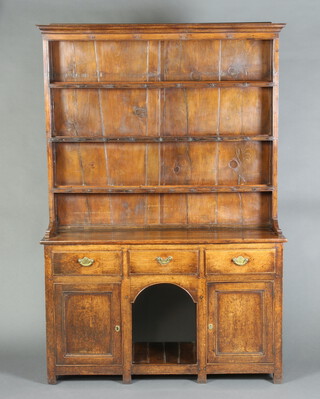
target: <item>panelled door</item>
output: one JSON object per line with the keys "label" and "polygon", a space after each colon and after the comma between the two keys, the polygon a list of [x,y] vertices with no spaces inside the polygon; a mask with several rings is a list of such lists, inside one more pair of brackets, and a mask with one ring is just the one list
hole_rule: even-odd
{"label": "panelled door", "polygon": [[98,365],[121,364],[121,356],[120,284],[55,284],[55,316],[57,348],[57,364],[74,365],[82,364],[93,365]]}
{"label": "panelled door", "polygon": [[234,363],[245,362],[273,362],[273,282],[240,282],[238,283],[213,283],[208,285],[208,363],[223,362],[230,362]]}

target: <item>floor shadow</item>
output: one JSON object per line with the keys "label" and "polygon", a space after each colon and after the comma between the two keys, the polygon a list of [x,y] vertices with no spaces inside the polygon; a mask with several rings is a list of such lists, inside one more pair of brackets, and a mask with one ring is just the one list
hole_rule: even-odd
{"label": "floor shadow", "polygon": [[132,384],[138,383],[140,381],[156,380],[171,381],[178,381],[176,380],[182,381],[186,381],[197,382],[197,376],[195,375],[133,375],[132,378]]}
{"label": "floor shadow", "polygon": [[60,382],[67,381],[109,381],[113,383],[117,383],[122,384],[122,376],[120,375],[92,375],[81,375],[83,376],[78,375],[74,375],[72,376],[62,376],[58,377],[57,381],[58,385]]}
{"label": "floor shadow", "polygon": [[208,381],[219,380],[264,380],[273,383],[273,379],[271,374],[211,374],[207,376],[208,380]]}

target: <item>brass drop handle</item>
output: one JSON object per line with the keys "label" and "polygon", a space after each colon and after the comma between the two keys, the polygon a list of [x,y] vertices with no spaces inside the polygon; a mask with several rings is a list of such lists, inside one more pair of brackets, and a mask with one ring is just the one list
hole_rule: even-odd
{"label": "brass drop handle", "polygon": [[84,267],[88,267],[92,265],[94,263],[94,259],[91,259],[87,257],[82,257],[84,258],[79,258],[78,261],[80,265]]}
{"label": "brass drop handle", "polygon": [[166,265],[173,260],[173,257],[172,256],[168,256],[168,257],[164,259],[165,258],[160,257],[156,257],[155,260],[161,265]]}
{"label": "brass drop handle", "polygon": [[233,258],[232,261],[235,265],[239,266],[243,266],[247,264],[249,260],[249,258],[244,257],[240,255],[240,256]]}
{"label": "brass drop handle", "polygon": [[120,326],[118,325],[116,325],[114,329],[115,329],[116,332],[120,332]]}

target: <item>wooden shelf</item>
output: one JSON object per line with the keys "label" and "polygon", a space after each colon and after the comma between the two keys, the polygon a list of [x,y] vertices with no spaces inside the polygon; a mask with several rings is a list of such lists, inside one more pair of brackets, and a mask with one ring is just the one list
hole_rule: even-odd
{"label": "wooden shelf", "polygon": [[194,364],[197,362],[196,357],[196,344],[193,342],[137,342],[133,344],[133,363],[136,364]]}
{"label": "wooden shelf", "polygon": [[113,186],[99,187],[91,186],[93,187],[85,186],[61,186],[53,188],[51,192],[58,194],[95,194],[122,193],[126,194],[149,193],[158,193],[156,194],[165,193],[203,193],[226,192],[270,192],[274,190],[274,187],[270,185],[244,185],[224,186],[220,185],[212,186],[192,186],[184,185],[178,186],[165,185],[161,186]]}
{"label": "wooden shelf", "polygon": [[275,84],[271,81],[236,81],[232,80],[226,81],[220,81],[216,80],[212,81],[202,81],[162,81],[134,82],[132,81],[128,82],[106,81],[92,82],[85,81],[81,82],[77,81],[73,82],[53,82],[49,84],[49,87],[53,89],[146,89],[183,88],[213,88],[236,87],[244,88],[251,87],[273,87]]}
{"label": "wooden shelf", "polygon": [[282,234],[275,231],[271,228],[226,228],[215,226],[208,228],[169,228],[169,226],[160,228],[120,228],[116,226],[109,226],[109,228],[80,228],[61,228],[55,232],[51,232],[50,236],[45,237],[41,242],[43,244],[56,244],[61,245],[84,244],[96,245],[111,244],[172,244],[173,241],[177,244],[210,244],[231,242],[234,243],[254,243],[285,242],[287,241]]}
{"label": "wooden shelf", "polygon": [[126,137],[112,136],[55,136],[50,138],[48,142],[59,143],[133,143],[144,143],[189,142],[219,142],[228,141],[232,142],[243,141],[274,141],[275,137],[268,135],[210,135],[212,136],[206,135],[202,136],[165,136],[161,137],[143,136],[128,136]]}

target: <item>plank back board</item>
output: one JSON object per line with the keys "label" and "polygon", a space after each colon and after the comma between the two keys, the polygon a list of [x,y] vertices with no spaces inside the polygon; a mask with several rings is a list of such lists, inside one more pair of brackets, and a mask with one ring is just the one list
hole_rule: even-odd
{"label": "plank back board", "polygon": [[55,229],[82,226],[127,227],[167,226],[262,227],[271,226],[277,218],[277,182],[276,175],[277,153],[277,39],[283,24],[255,24],[149,25],[129,25],[60,25],[40,26],[45,42],[47,106],[47,128],[49,160],[50,220]]}

